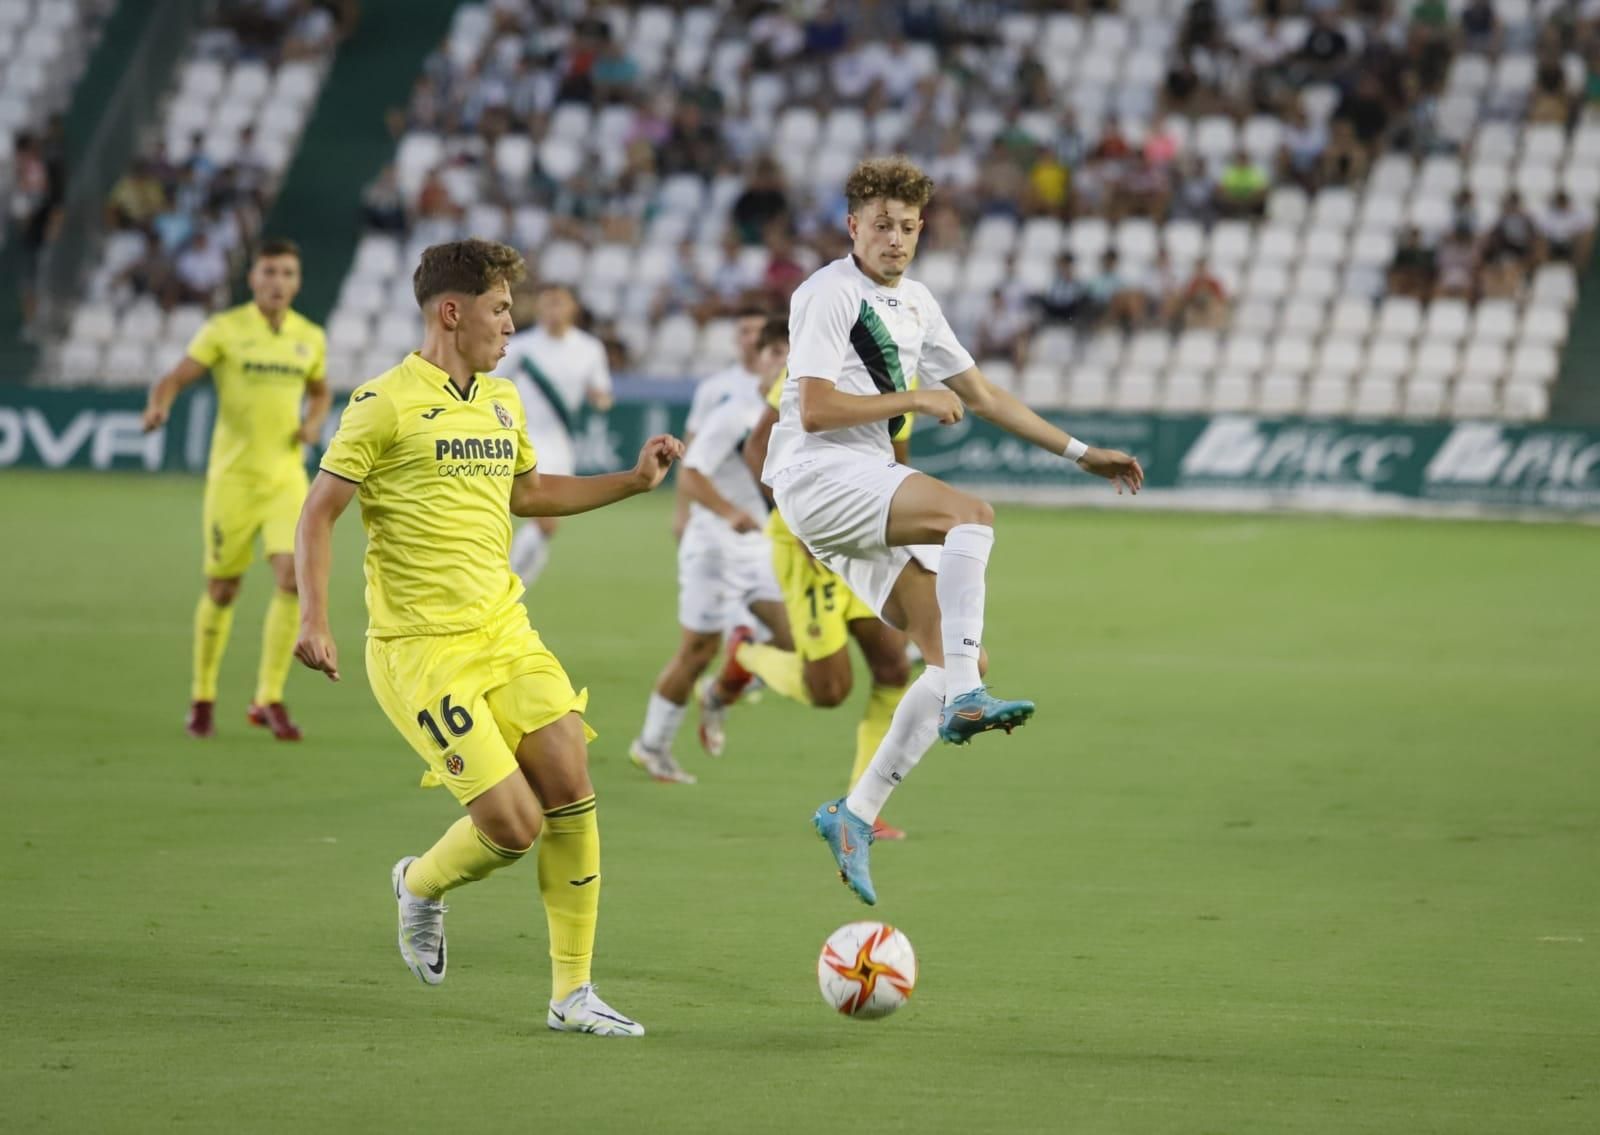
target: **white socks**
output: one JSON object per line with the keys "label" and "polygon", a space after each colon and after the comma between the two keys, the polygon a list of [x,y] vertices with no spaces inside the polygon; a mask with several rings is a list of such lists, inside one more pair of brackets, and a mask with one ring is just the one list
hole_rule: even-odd
{"label": "white socks", "polygon": [[653,691],[648,701],[645,721],[639,738],[646,747],[658,750],[669,749],[687,712],[687,706],[674,704]]}
{"label": "white socks", "polygon": [[531,589],[549,561],[550,540],[536,522],[525,522],[519,526],[513,537],[510,555],[511,568],[519,577],[527,588]]}
{"label": "white socks", "polygon": [[942,639],[947,674],[946,693],[951,698],[958,697],[982,685],[978,665],[982,640],[986,588],[985,574],[994,539],[992,526],[963,523],[951,528],[945,538],[936,583],[936,594],[940,606]]}
{"label": "white socks", "polygon": [[888,730],[870,764],[846,798],[845,804],[850,811],[868,823],[875,821],[893,790],[916,766],[936,739],[944,700],[946,671],[929,665],[908,688],[895,711]]}

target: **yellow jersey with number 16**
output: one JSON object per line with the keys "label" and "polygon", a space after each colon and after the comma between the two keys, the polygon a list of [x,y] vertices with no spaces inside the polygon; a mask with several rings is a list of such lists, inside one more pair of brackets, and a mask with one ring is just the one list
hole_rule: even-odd
{"label": "yellow jersey with number 16", "polygon": [[364,562],[370,636],[379,637],[456,634],[480,628],[521,598],[524,587],[508,565],[512,528],[509,508],[513,478],[534,469],[537,457],[527,434],[523,405],[510,379],[477,374],[464,395],[441,369],[412,353],[398,366],[357,388],[344,411],[336,434],[321,461],[321,470],[356,484],[368,544]]}
{"label": "yellow jersey with number 16", "polygon": [[324,379],[326,346],[322,328],[290,309],[276,331],[254,301],[215,314],[197,332],[186,349],[186,355],[212,372],[218,404],[207,471],[209,480],[244,480],[263,484],[304,482],[303,451],[297,436],[306,384]]}

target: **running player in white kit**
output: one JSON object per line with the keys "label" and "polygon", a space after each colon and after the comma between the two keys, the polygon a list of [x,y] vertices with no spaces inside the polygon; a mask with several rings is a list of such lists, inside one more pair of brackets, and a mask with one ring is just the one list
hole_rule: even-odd
{"label": "running player in white kit", "polygon": [[[733,315],[737,360],[724,369],[705,376],[696,382],[683,432],[684,445],[689,445],[712,411],[730,398],[747,396],[761,384],[757,372],[758,340],[770,313],[765,306],[749,304],[738,308]],[[673,527],[674,539],[681,539],[689,518],[689,500],[684,494],[680,477],[676,494]]]}
{"label": "running player in white kit", "polygon": [[[579,306],[570,288],[560,284],[546,284],[536,293],[536,326],[511,338],[498,371],[515,381],[525,408],[528,432],[538,454],[542,473],[570,476],[577,470],[573,438],[583,403],[602,413],[613,405],[611,378],[604,345],[599,339],[575,326]],[[530,590],[549,560],[550,539],[559,525],[555,517],[534,518],[516,530],[511,547],[511,566]]]}
{"label": "running player in white kit", "polygon": [[[745,389],[733,391],[704,418],[682,461],[679,492],[690,502],[689,517],[678,547],[679,622],[683,631],[677,651],[660,674],[649,699],[642,731],[629,748],[632,761],[659,781],[694,784],[696,777],[682,769],[670,751],[695,683],[717,654],[725,627],[760,620],[780,648],[793,649],[783,595],[773,571],[770,540],[762,529],[768,506],[760,488],[743,459],[742,445],[766,410],[765,391],[782,371],[787,351],[787,326],[776,319],[757,336],[756,371]],[[708,749],[715,756],[721,753],[719,711]]]}
{"label": "running player in white kit", "polygon": [[[911,772],[937,736],[957,744],[990,729],[1012,730],[1035,712],[1032,701],[999,699],[986,692],[980,673],[987,560],[994,540],[994,511],[986,502],[895,462],[890,439],[905,413],[926,414],[945,426],[959,421],[968,409],[1006,432],[1137,493],[1144,477],[1137,459],[1119,451],[1087,446],[1041,418],[1010,394],[990,384],[955,337],[929,289],[905,277],[919,238],[933,182],[907,159],[889,158],[861,162],[845,185],[852,253],[821,268],[802,284],[791,301],[789,374],[763,472],[782,514],[805,545],[887,622],[906,631],[925,656],[927,668],[907,690],[869,767],[847,796],[819,806],[812,822],[832,851],[844,883],[868,905],[877,901],[867,865],[873,823],[893,789]],[[905,389],[912,373],[921,376],[921,389]]]}

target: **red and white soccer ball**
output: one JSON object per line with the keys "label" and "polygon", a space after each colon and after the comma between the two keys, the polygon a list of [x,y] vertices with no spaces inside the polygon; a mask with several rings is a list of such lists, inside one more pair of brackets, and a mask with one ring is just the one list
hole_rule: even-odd
{"label": "red and white soccer ball", "polygon": [[887,1016],[899,1008],[912,994],[917,979],[917,963],[911,943],[900,930],[879,922],[863,921],[848,924],[835,931],[824,944],[818,963],[818,979],[823,999],[841,1014],[862,1019],[875,1019]]}

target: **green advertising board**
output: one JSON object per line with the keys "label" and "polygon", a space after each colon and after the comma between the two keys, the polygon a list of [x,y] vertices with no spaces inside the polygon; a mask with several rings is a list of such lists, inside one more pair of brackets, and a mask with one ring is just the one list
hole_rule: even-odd
{"label": "green advertising board", "polygon": [[[1600,429],[1485,422],[1431,423],[1260,418],[1242,415],[1206,417],[1049,413],[1049,417],[1090,441],[1138,454],[1147,472],[1147,485],[1159,499],[1221,507],[1315,507],[1337,511],[1379,508],[1396,511],[1600,513]],[[166,428],[146,436],[140,427],[143,392],[14,388],[0,394],[0,469],[19,466],[139,471],[202,470],[208,448],[215,401],[205,387],[181,398]],[[956,483],[983,487],[1001,497],[1012,491],[1032,499],[1074,500],[1100,486],[1063,462],[970,417],[952,428],[920,423],[913,444],[915,465]],[[686,407],[650,401],[621,404],[605,415],[584,413],[574,442],[581,471],[598,472],[630,466],[642,441],[653,433],[682,430]]]}

